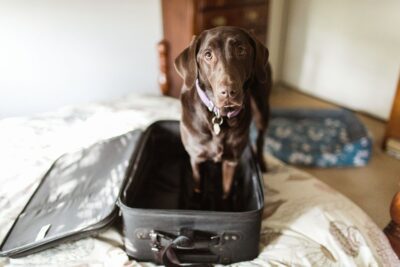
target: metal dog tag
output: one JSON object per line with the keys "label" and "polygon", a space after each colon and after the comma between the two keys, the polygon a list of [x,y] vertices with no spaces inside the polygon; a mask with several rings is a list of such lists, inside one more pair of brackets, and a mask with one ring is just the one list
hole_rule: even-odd
{"label": "metal dog tag", "polygon": [[219,134],[221,130],[221,127],[219,126],[223,123],[223,119],[222,117],[218,117],[216,116],[212,118],[213,130],[216,135],[220,135]]}
{"label": "metal dog tag", "polygon": [[214,123],[213,126],[214,133],[217,135],[220,133],[221,129],[219,124],[218,123]]}

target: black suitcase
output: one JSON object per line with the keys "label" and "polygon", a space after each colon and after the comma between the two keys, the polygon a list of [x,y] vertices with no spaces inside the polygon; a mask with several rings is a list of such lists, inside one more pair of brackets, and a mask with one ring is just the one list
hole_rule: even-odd
{"label": "black suitcase", "polygon": [[21,257],[70,240],[74,240],[99,233],[114,223],[121,214],[125,247],[127,254],[135,259],[143,261],[153,261],[172,266],[181,262],[200,263],[221,263],[225,264],[253,259],[257,256],[262,213],[264,202],[261,175],[250,147],[246,148],[241,159],[231,194],[227,200],[221,200],[221,177],[220,166],[214,163],[206,162],[201,168],[203,181],[201,194],[193,194],[191,188],[191,170],[188,157],[180,140],[179,131],[179,121],[160,121],[153,124],[143,133],[137,130],[96,144],[79,152],[64,155],[57,160],[47,173],[36,191],[16,221],[1,245],[0,256]]}

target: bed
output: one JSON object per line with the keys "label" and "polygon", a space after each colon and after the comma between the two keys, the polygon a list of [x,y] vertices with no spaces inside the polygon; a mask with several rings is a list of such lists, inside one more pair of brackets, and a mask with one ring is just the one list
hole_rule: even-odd
{"label": "bed", "polygon": [[[251,261],[234,264],[233,266],[399,266],[399,261],[382,230],[357,206],[348,199],[311,175],[283,163],[269,155],[265,155],[270,171],[263,177],[265,185],[265,206],[262,225],[259,257]],[[62,154],[86,147],[98,141],[122,134],[134,129],[142,129],[158,119],[180,119],[180,106],[178,100],[167,97],[134,94],[111,102],[63,108],[56,111],[29,117],[8,118],[0,120],[0,159],[2,163],[0,181],[0,241],[2,241],[13,223],[52,162]],[[117,229],[112,227],[100,235],[65,244],[25,257],[16,259],[0,258],[0,266],[154,266],[150,263],[141,263],[127,257],[123,249],[123,239]]]}

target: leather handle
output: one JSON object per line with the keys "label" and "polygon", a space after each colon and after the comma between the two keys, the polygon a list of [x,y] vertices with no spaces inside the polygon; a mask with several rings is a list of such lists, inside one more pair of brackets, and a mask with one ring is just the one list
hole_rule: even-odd
{"label": "leather handle", "polygon": [[[168,267],[178,267],[183,266],[179,260],[176,254],[176,250],[180,250],[182,248],[178,248],[176,245],[184,239],[188,238],[184,236],[178,236],[171,244],[166,247],[162,251],[161,255],[160,255],[162,263],[163,264]],[[189,264],[185,264],[184,266],[199,267],[205,267],[212,266],[211,264],[201,263],[193,263]]]}
{"label": "leather handle", "polygon": [[[152,250],[154,254],[156,261],[168,267],[178,267],[183,266],[177,257],[177,253],[187,250],[194,252],[206,249],[208,249],[211,245],[219,243],[219,238],[211,237],[209,241],[195,242],[193,235],[193,231],[185,229],[183,232],[185,233],[189,233],[189,235],[180,234],[174,238],[153,230],[150,233],[150,237],[152,246]],[[207,266],[212,266],[211,264],[201,263],[196,263],[186,264],[186,262],[184,266],[200,267]],[[215,261],[218,257],[218,255],[210,254],[209,261]],[[203,256],[207,257],[206,255]]]}

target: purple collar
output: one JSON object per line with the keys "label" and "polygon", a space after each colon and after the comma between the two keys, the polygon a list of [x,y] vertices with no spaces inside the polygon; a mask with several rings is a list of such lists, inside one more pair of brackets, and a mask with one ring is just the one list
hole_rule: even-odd
{"label": "purple collar", "polygon": [[[196,84],[195,82],[196,90],[200,98],[203,103],[208,109],[209,111],[214,113],[217,118],[221,117],[220,116],[220,111],[215,105],[208,97],[205,92],[205,91],[202,90],[199,84],[199,80],[197,78],[196,80]],[[237,116],[240,113],[241,109],[242,108],[235,110],[227,113],[227,117],[230,118]]]}

